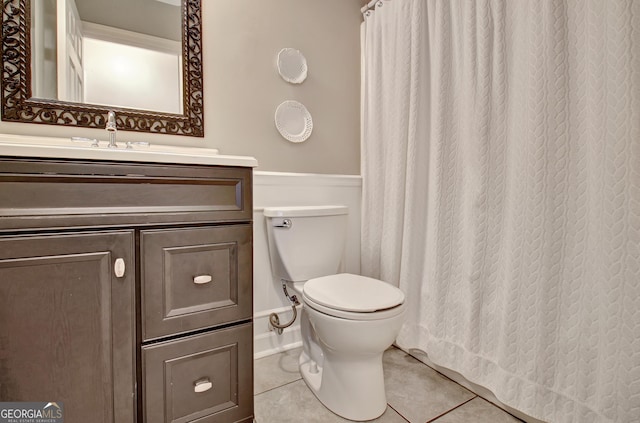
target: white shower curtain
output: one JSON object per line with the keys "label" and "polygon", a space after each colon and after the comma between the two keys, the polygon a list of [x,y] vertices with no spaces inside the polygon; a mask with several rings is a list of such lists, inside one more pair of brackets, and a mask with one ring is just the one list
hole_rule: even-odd
{"label": "white shower curtain", "polygon": [[457,371],[471,381],[489,388],[501,402],[548,422],[640,422],[640,0],[456,0],[384,0],[365,18],[362,171],[364,176],[362,250],[362,272],[398,285],[405,292],[409,312],[397,342],[402,348],[424,350],[433,362]]}

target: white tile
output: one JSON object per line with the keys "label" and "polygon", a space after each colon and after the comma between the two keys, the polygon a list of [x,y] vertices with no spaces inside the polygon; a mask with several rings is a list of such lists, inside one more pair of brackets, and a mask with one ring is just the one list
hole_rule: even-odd
{"label": "white tile", "polygon": [[[388,406],[384,414],[374,422],[393,423],[422,423],[426,422],[441,423],[517,423],[519,420],[452,381],[397,348],[390,348],[384,355],[385,380]],[[256,423],[323,423],[348,422],[325,408],[301,379],[298,369],[298,359],[301,349],[296,349],[255,360],[254,365],[254,375],[255,407]]]}
{"label": "white tile", "polygon": [[387,403],[411,423],[424,423],[441,415],[474,397],[475,394],[443,376],[439,373],[397,348],[391,348],[385,352],[383,360],[387,398]]}
{"label": "white tile", "polygon": [[[333,413],[324,407],[302,380],[299,380],[255,396],[255,423],[337,423],[350,422]],[[384,423],[406,423],[406,421],[388,406],[386,412],[379,418],[372,421]]]}
{"label": "white tile", "polygon": [[298,359],[301,352],[301,348],[297,348],[291,350],[254,360],[254,394],[258,394],[266,391],[286,384],[301,378],[298,368]]}

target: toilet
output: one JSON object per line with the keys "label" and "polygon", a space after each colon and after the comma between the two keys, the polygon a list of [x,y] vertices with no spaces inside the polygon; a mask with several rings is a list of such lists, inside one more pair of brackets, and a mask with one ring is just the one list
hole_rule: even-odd
{"label": "toilet", "polygon": [[362,421],[375,419],[384,413],[386,405],[382,359],[383,352],[395,341],[404,318],[405,307],[403,291],[381,280],[347,273],[337,273],[345,247],[348,210],[347,206],[313,206],[309,207],[268,207],[264,209],[267,225],[267,233],[273,274],[293,290],[302,303],[300,318],[303,349],[299,359],[299,368],[304,381],[320,401],[332,412],[349,420]]}

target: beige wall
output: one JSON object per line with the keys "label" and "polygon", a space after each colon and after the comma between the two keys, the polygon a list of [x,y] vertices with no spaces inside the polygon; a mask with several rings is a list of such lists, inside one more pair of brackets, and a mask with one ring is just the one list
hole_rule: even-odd
{"label": "beige wall", "polygon": [[[207,17],[206,38],[213,47],[214,57],[208,57],[206,64],[211,71],[206,89],[213,94],[204,100],[208,119],[207,124],[215,128],[216,135],[225,138],[230,147],[241,154],[252,154],[258,158],[261,170],[330,173],[359,174],[360,30],[359,0],[202,0]],[[310,138],[304,143],[296,144],[284,140],[277,131],[273,122],[275,108],[286,99],[298,100],[304,104],[313,116],[314,129]],[[276,71],[276,54],[283,47],[292,47],[302,51],[308,62],[309,72],[307,80],[302,85],[292,85],[282,80]]]}
{"label": "beige wall", "polygon": [[[360,0],[202,0],[203,24],[205,119],[205,138],[183,137],[120,132],[119,139],[157,143],[213,147],[219,148],[222,154],[249,155],[258,158],[260,170],[294,172],[360,174],[359,138],[360,64]],[[310,138],[302,144],[289,143],[279,135],[273,122],[274,111],[278,104],[287,99],[297,100],[305,104],[313,117],[314,129]],[[283,47],[297,48],[306,55],[310,75],[302,85],[290,85],[277,75],[276,54]],[[0,122],[0,133],[57,136],[61,137],[80,136],[105,138],[104,131],[56,126]]]}

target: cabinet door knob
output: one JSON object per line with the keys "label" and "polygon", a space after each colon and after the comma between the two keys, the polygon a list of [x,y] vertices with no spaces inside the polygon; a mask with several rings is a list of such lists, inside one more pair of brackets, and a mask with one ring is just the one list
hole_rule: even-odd
{"label": "cabinet door knob", "polygon": [[193,283],[196,284],[204,284],[208,283],[212,281],[212,276],[210,275],[198,275],[200,276],[195,276],[193,279]]}
{"label": "cabinet door knob", "polygon": [[114,267],[114,271],[115,275],[117,278],[121,278],[124,276],[126,267],[125,266],[125,262],[123,258],[118,258],[115,260]]}
{"label": "cabinet door knob", "polygon": [[205,392],[211,389],[212,387],[212,383],[208,378],[204,378],[194,382],[194,392],[198,393]]}

